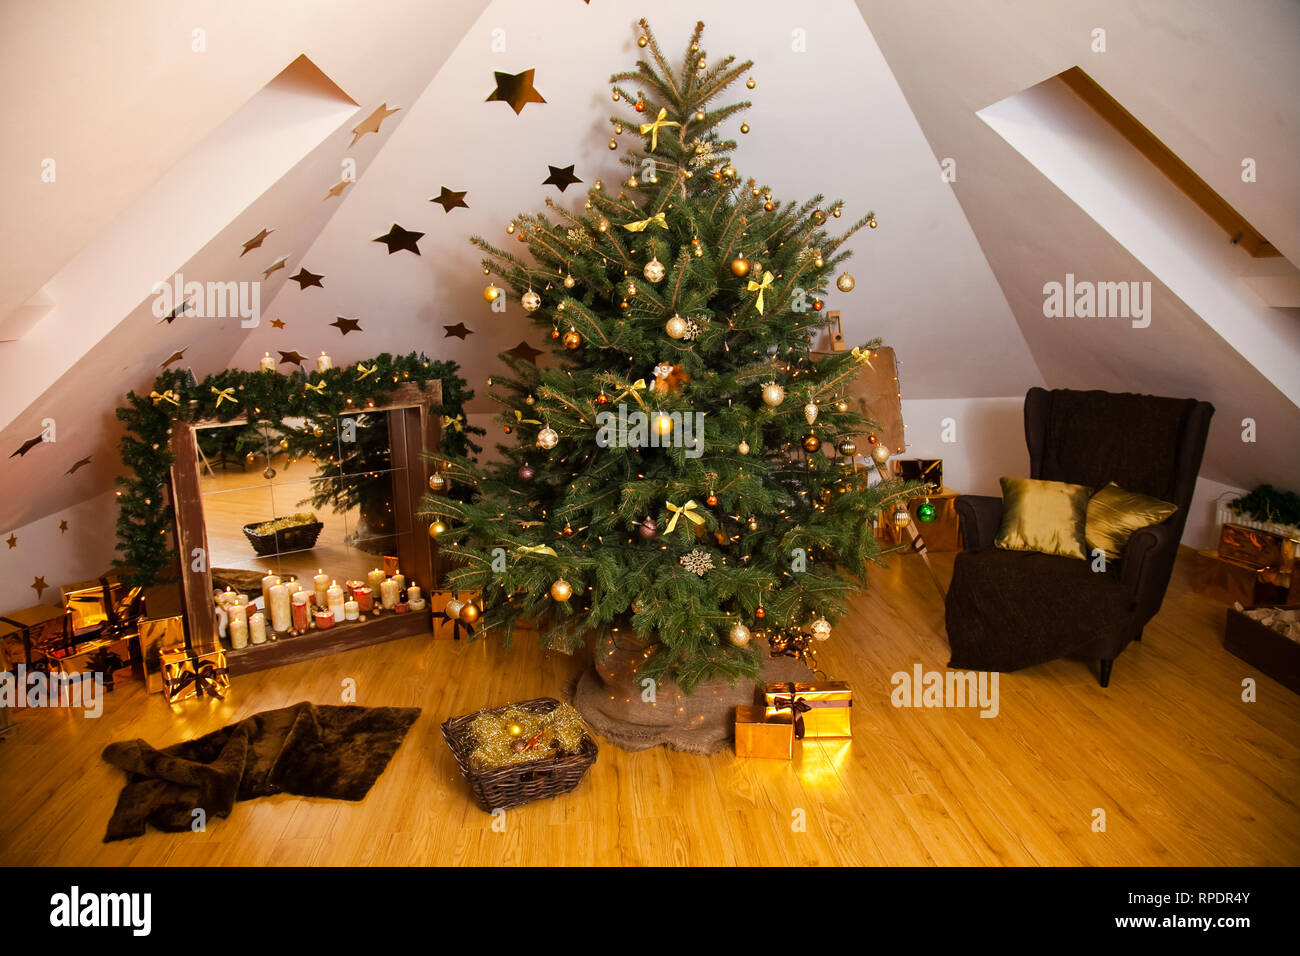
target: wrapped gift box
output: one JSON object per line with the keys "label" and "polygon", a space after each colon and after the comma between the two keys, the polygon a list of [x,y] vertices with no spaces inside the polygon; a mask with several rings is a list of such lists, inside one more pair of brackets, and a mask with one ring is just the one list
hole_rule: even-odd
{"label": "wrapped gift box", "polygon": [[12,664],[23,663],[29,666],[48,657],[51,652],[65,648],[71,639],[70,619],[64,610],[47,605],[39,605],[0,615],[0,640],[4,645],[4,656]]}
{"label": "wrapped gift box", "polygon": [[434,638],[438,640],[446,640],[467,639],[472,637],[478,626],[478,621],[471,625],[448,619],[444,613],[445,605],[454,598],[460,602],[479,601],[481,596],[479,592],[434,591],[429,593],[429,608],[432,613],[433,631]]}
{"label": "wrapped gift box", "polygon": [[791,718],[793,702],[794,734],[798,738],[837,737],[851,737],[852,690],[846,681],[819,681],[807,683],[767,683],[764,688],[765,714],[769,718],[781,715]]}
{"label": "wrapped gift box", "polygon": [[113,690],[118,682],[132,679],[136,664],[131,637],[114,639],[95,640],[79,644],[68,653],[56,658],[59,672],[69,676],[81,676],[93,673],[103,673],[105,690]]}
{"label": "wrapped gift box", "polygon": [[61,588],[62,605],[72,616],[71,626],[74,632],[81,631],[103,624],[109,620],[109,611],[120,603],[125,591],[114,575],[107,575],[97,580],[65,585]]}
{"label": "wrapped gift box", "polygon": [[160,659],[161,652],[185,647],[183,621],[180,615],[152,620],[147,619],[140,622],[139,639],[140,659],[148,693],[158,693],[164,690],[162,663]]}
{"label": "wrapped gift box", "polygon": [[183,647],[161,651],[159,655],[162,671],[163,691],[169,703],[176,703],[200,696],[223,698],[229,687],[230,681],[226,666],[224,649],[219,647],[210,650],[191,652]]}
{"label": "wrapped gift box", "polygon": [[735,725],[735,748],[737,756],[791,760],[793,753],[794,730],[790,712],[776,714],[769,718],[763,706],[737,706]]}
{"label": "wrapped gift box", "polygon": [[1221,558],[1232,563],[1258,570],[1275,569],[1289,571],[1294,567],[1295,551],[1294,543],[1277,534],[1226,522],[1222,527],[1218,551]]}

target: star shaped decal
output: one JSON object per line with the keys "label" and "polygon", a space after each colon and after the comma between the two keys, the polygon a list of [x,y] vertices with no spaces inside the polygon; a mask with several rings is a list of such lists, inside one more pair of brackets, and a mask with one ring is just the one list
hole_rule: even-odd
{"label": "star shaped decal", "polygon": [[361,137],[367,133],[378,133],[382,122],[390,115],[396,112],[401,108],[387,109],[385,102],[357,126],[352,129],[354,136],[348,148],[354,146]]}
{"label": "star shaped decal", "polygon": [[339,197],[342,193],[352,182],[351,180],[342,180],[335,184],[327,191],[327,195],[324,199]]}
{"label": "star shaped decal", "polygon": [[285,268],[287,260],[287,256],[278,258],[270,267],[264,271],[264,279],[269,279],[270,275],[275,272]]}
{"label": "star shaped decal", "polygon": [[73,474],[81,468],[87,465],[91,462],[91,457],[87,456],[74,463],[65,473],[67,475]]}
{"label": "star shaped decal", "polygon": [[10,550],[16,547],[18,539],[15,534],[11,532],[11,535],[5,540]]}
{"label": "star shaped decal", "polygon": [[165,368],[174,363],[183,359],[185,351],[189,348],[187,347],[173,353],[160,367]]}
{"label": "star shaped decal", "polygon": [[290,277],[290,281],[295,281],[299,283],[300,289],[304,289],[310,286],[323,287],[321,280],[324,274],[315,274],[301,266],[296,274]]}
{"label": "star shaped decal", "polygon": [[270,324],[273,328],[280,329],[284,329],[286,324],[280,317],[275,319],[271,320]]}
{"label": "star shaped decal", "polygon": [[307,358],[296,351],[297,350],[289,351],[279,350],[280,359],[278,364],[298,364],[300,367]]}
{"label": "star shaped decal", "polygon": [[274,231],[263,228],[254,237],[243,243],[243,249],[240,255],[241,258],[250,251],[261,247],[262,243],[269,234]]}
{"label": "star shaped decal", "polygon": [[61,533],[66,533],[69,527],[66,518],[59,523],[59,529]]}
{"label": "star shaped decal", "polygon": [[542,185],[555,185],[561,192],[565,191],[568,185],[582,182],[583,181],[574,175],[574,164],[564,167],[559,167],[548,164],[550,175],[543,181]]}
{"label": "star shaped decal", "polygon": [[345,335],[352,331],[363,331],[360,326],[359,320],[351,318],[347,318],[339,316],[330,325],[339,329],[342,335]]}
{"label": "star shaped decal", "polygon": [[167,315],[163,317],[162,321],[170,324],[177,318],[187,313],[192,307],[193,303],[192,299],[187,299],[176,307]]}
{"label": "star shaped decal", "polygon": [[519,344],[505,353],[521,360],[527,361],[535,365],[537,356],[543,354],[541,350],[532,347],[525,341],[521,341]]}
{"label": "star shaped decal", "polygon": [[529,103],[546,103],[546,99],[533,87],[534,69],[529,69],[517,74],[511,74],[495,70],[496,87],[484,102],[502,101],[508,103],[517,115]]}
{"label": "star shaped decal", "polygon": [[442,185],[439,197],[430,200],[430,202],[443,206],[445,212],[449,213],[455,208],[469,208],[464,198],[467,194],[467,190],[459,191],[454,191]]}
{"label": "star shaped decal", "polygon": [[469,334],[473,334],[473,330],[467,328],[462,321],[454,325],[444,325],[445,337],[456,337],[464,341]]}
{"label": "star shaped decal", "polygon": [[407,230],[394,222],[388,233],[373,240],[386,244],[390,255],[401,250],[408,250],[419,256],[418,241],[425,233]]}
{"label": "star shaped decal", "polygon": [[27,440],[16,450],[8,457],[23,457],[35,446],[42,442],[43,433]]}
{"label": "star shaped decal", "polygon": [[39,600],[44,590],[48,588],[48,586],[43,576],[34,577],[34,581],[31,586],[35,589]]}

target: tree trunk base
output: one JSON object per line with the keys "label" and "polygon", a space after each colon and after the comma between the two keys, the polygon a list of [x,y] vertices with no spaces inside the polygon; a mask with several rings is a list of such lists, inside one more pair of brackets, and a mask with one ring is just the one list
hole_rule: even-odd
{"label": "tree trunk base", "polygon": [[[643,700],[643,689],[634,667],[644,645],[603,639],[595,645],[596,665],[580,675],[574,692],[573,703],[595,733],[605,741],[628,751],[639,751],[658,746],[689,753],[710,754],[725,749],[734,736],[735,707],[755,704],[758,686],[752,680],[741,680],[733,687],[724,679],[706,682],[688,696],[672,683],[657,686],[653,700]],[[766,657],[760,677],[763,682],[809,681],[813,675],[806,666],[791,657]]]}

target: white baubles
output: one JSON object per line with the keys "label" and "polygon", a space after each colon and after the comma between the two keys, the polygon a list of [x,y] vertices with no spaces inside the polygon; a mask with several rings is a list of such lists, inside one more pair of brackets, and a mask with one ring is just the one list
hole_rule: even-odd
{"label": "white baubles", "polygon": [[731,628],[728,634],[728,640],[733,646],[744,647],[748,645],[751,639],[751,632],[742,622],[736,622]]}
{"label": "white baubles", "polygon": [[646,264],[643,270],[643,274],[647,280],[653,283],[658,283],[664,278],[666,271],[664,265],[656,258],[654,258]]}
{"label": "white baubles", "polygon": [[812,622],[810,629],[814,639],[818,641],[824,641],[830,638],[832,628],[830,622],[823,618],[819,618]]}
{"label": "white baubles", "polygon": [[539,431],[537,436],[536,443],[539,448],[546,450],[551,450],[558,444],[558,433],[547,425]]}
{"label": "white baubles", "polygon": [[521,303],[525,311],[530,313],[535,311],[541,306],[541,298],[537,293],[530,289],[521,296]]}

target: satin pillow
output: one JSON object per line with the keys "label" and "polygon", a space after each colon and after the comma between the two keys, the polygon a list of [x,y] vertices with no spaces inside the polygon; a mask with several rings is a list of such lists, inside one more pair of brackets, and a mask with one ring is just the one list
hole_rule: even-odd
{"label": "satin pillow", "polygon": [[1001,528],[994,542],[995,547],[1009,550],[1032,551],[1081,559],[1086,559],[1086,515],[1091,489],[1083,485],[1023,478],[1001,477],[1004,510]]}
{"label": "satin pillow", "polygon": [[1111,482],[1089,500],[1086,511],[1085,539],[1089,552],[1099,547],[1111,560],[1120,558],[1132,534],[1141,528],[1161,523],[1177,511],[1177,505],[1152,497],[1126,490]]}

